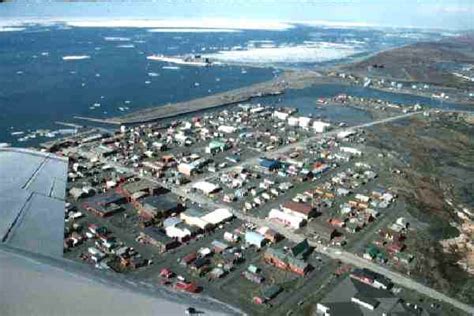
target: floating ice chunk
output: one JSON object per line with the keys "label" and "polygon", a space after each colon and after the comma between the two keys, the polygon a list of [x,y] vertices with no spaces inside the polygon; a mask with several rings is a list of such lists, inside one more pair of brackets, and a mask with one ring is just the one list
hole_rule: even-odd
{"label": "floating ice chunk", "polygon": [[158,28],[154,29],[149,29],[148,32],[157,33],[233,33],[240,32],[240,30],[233,29],[229,29],[219,28],[221,29],[213,28]]}
{"label": "floating ice chunk", "polygon": [[122,45],[117,45],[117,48],[135,48],[135,45],[131,44],[126,44]]}
{"label": "floating ice chunk", "polygon": [[0,26],[0,32],[9,32],[22,31],[26,29],[27,28],[21,27],[14,27]]}
{"label": "floating ice chunk", "polygon": [[107,41],[117,41],[119,42],[130,41],[131,39],[127,37],[114,37],[108,36],[110,37],[104,37],[104,40]]}
{"label": "floating ice chunk", "polygon": [[63,56],[62,59],[66,61],[79,60],[89,59],[92,58],[88,55],[72,55],[68,56]]}
{"label": "floating ice chunk", "polygon": [[163,66],[162,69],[173,70],[178,70],[181,68],[177,66]]}

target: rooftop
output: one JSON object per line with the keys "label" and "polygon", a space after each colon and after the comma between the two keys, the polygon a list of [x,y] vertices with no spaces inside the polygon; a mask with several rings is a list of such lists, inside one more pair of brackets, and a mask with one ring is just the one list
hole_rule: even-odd
{"label": "rooftop", "polygon": [[[329,307],[331,315],[359,315],[363,316],[382,315],[383,313],[393,315],[412,315],[409,311],[405,309],[403,304],[401,304],[400,299],[393,294],[389,290],[378,289],[354,279],[349,278],[345,278],[330,292],[323,299],[319,304]],[[377,305],[375,309],[371,310],[351,301],[353,297],[360,298],[366,302],[370,302],[374,305]]]}

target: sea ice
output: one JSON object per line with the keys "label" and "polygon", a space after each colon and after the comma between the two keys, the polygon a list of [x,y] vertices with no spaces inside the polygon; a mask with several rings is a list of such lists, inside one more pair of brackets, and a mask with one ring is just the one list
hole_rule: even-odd
{"label": "sea ice", "polygon": [[213,28],[158,28],[154,29],[149,29],[148,32],[157,33],[231,33],[240,32],[240,30],[232,29],[225,29],[219,28],[221,29]]}
{"label": "sea ice", "polygon": [[127,37],[104,37],[104,40],[107,41],[117,41],[119,42],[130,41],[131,39]]}
{"label": "sea ice", "polygon": [[175,70],[179,70],[180,68],[181,67],[173,66],[163,66],[162,69]]}
{"label": "sea ice", "polygon": [[69,56],[63,56],[62,59],[66,61],[79,60],[90,59],[90,56],[88,55],[73,55]]}
{"label": "sea ice", "polygon": [[294,45],[284,45],[277,47],[260,47],[256,48],[250,47],[245,50],[224,50],[217,53],[204,55],[207,57],[225,62],[239,62],[260,64],[263,63],[308,63],[321,62],[345,58],[355,54],[362,50],[354,45],[324,42],[309,43]]}
{"label": "sea ice", "polygon": [[294,27],[291,23],[265,20],[231,19],[215,18],[206,18],[204,19],[189,19],[181,20],[177,19],[161,20],[152,20],[128,19],[88,20],[66,21],[67,25],[75,27],[108,27],[151,28],[169,28],[171,29],[182,28],[197,29],[195,28],[216,29],[251,30],[273,30],[277,31],[286,30]]}

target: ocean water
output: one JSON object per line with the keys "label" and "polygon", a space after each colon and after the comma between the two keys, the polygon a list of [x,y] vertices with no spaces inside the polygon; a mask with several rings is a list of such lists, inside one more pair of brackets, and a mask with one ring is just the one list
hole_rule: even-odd
{"label": "ocean water", "polygon": [[[279,67],[323,67],[336,62],[346,61],[380,50],[413,42],[420,39],[433,39],[442,36],[437,33],[421,33],[416,36],[406,36],[406,32],[391,30],[345,29],[300,26],[284,31],[245,31],[229,33],[176,33],[150,32],[146,29],[124,28],[74,28],[55,25],[49,26],[30,26],[25,31],[11,32],[0,32],[0,142],[7,142],[17,146],[29,146],[48,139],[43,137],[18,142],[23,136],[38,129],[56,130],[62,127],[56,121],[84,123],[73,119],[74,116],[109,117],[151,106],[157,106],[171,102],[185,101],[271,79]],[[153,54],[176,55],[196,53],[216,56],[238,51],[238,58],[252,56],[254,52],[259,54],[258,62],[243,66],[233,65],[206,67],[179,66],[147,60],[146,56]],[[65,56],[86,56],[82,59],[62,60]],[[263,50],[269,48],[273,51],[267,55]],[[290,55],[279,59],[280,53]],[[340,54],[341,48],[350,54]]]}

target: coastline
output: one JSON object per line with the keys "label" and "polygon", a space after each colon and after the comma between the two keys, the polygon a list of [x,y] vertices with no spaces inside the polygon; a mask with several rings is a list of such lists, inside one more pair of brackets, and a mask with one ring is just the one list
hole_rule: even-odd
{"label": "coastline", "polygon": [[187,101],[158,106],[154,106],[121,116],[102,119],[86,117],[74,117],[77,119],[87,120],[92,122],[116,125],[125,124],[138,124],[188,114],[195,112],[248,101],[254,98],[265,96],[282,94],[288,89],[296,89],[306,87],[317,82],[328,83],[335,81],[334,79],[321,76],[318,72],[307,70],[300,71],[286,71],[281,75],[271,80],[232,90],[208,96]]}

